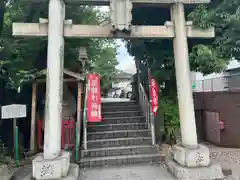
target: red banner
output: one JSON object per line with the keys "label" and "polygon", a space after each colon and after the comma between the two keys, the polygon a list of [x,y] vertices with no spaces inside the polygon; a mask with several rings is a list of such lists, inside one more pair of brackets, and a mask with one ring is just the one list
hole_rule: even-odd
{"label": "red banner", "polygon": [[100,76],[97,74],[89,74],[88,77],[88,86],[89,86],[87,98],[87,118],[88,122],[100,122],[102,121],[101,114],[101,97],[100,80]]}
{"label": "red banner", "polygon": [[158,93],[159,89],[158,88],[158,84],[156,80],[155,81],[154,77],[150,76],[150,94],[152,102],[152,112],[153,112],[155,117],[156,117],[158,108]]}

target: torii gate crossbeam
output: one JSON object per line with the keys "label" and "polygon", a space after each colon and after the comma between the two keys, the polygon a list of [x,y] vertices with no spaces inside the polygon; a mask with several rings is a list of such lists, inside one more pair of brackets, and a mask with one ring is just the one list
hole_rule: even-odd
{"label": "torii gate crossbeam", "polygon": [[[161,6],[170,5],[174,3],[192,4],[207,4],[211,2],[211,0],[131,0],[132,3],[138,5],[142,5],[146,6],[147,5],[156,5]],[[100,6],[107,6],[110,4],[110,0],[64,0],[65,3],[68,4],[89,5]],[[42,2],[47,2],[50,0],[34,0],[34,2],[39,2],[44,3]],[[29,0],[19,0],[22,1],[29,2]]]}
{"label": "torii gate crossbeam", "polygon": [[[172,22],[167,22],[162,26],[132,26],[132,32],[129,34],[122,33],[120,32],[117,34],[112,33],[112,26],[108,24],[106,25],[82,25],[72,24],[72,22],[66,19],[64,27],[64,37],[69,38],[124,38],[128,39],[137,38],[157,38],[164,39],[169,38],[171,39],[175,37],[174,26]],[[48,34],[48,22],[40,20],[40,23],[13,23],[13,36],[20,37],[46,37]],[[186,30],[188,38],[213,38],[215,35],[214,28],[210,28],[205,30],[198,29],[194,27],[190,21],[186,23]]]}

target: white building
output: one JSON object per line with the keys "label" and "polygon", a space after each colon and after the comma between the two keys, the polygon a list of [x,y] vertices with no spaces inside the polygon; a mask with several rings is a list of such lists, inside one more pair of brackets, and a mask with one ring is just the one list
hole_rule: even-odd
{"label": "white building", "polygon": [[232,60],[228,66],[227,70],[221,73],[215,73],[205,76],[204,76],[200,73],[196,73],[196,78],[195,83],[196,81],[196,88],[192,90],[196,92],[209,91],[222,91],[232,89],[240,88],[240,79],[240,64],[238,61],[234,60],[233,62]]}

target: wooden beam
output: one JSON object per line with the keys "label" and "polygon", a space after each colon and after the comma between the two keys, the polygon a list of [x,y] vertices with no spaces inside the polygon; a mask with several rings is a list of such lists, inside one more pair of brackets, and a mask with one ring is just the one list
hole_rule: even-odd
{"label": "wooden beam", "polygon": [[[66,79],[66,78],[62,81],[65,82],[76,82],[79,80],[75,79]],[[46,79],[36,79],[35,82],[38,83],[45,83],[46,81]]]}
{"label": "wooden beam", "polygon": [[[77,97],[78,95],[77,102],[77,126],[78,132],[77,132],[79,136],[78,135],[79,139],[79,143],[80,143],[81,133],[81,121],[82,123],[81,118],[81,112],[82,106],[81,108],[82,100],[82,83],[80,82],[78,82],[78,92]],[[80,148],[79,146],[78,148]],[[80,144],[79,145],[80,147]]]}
{"label": "wooden beam", "polygon": [[[177,2],[181,2],[185,4],[206,4],[211,2],[211,0],[131,0],[134,4],[141,5],[150,5],[154,4],[163,5],[169,5]],[[65,3],[77,4],[82,5],[86,5],[103,6],[108,6],[110,2],[110,0],[64,0]],[[34,2],[48,2],[48,0],[34,0]],[[24,2],[28,2],[31,0],[20,0]]]}
{"label": "wooden beam", "polygon": [[35,152],[36,144],[36,130],[35,132],[36,126],[36,101],[37,87],[37,83],[34,82],[32,86],[32,98],[31,113],[31,129],[30,144],[30,150],[31,152]]}

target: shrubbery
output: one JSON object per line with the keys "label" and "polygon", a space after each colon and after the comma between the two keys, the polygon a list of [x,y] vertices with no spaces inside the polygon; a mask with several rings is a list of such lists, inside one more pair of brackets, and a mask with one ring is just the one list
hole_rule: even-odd
{"label": "shrubbery", "polygon": [[159,108],[163,114],[164,116],[164,123],[165,141],[167,143],[172,144],[176,142],[176,137],[179,135],[180,129],[179,113],[178,106],[177,102],[167,97],[161,97]]}

